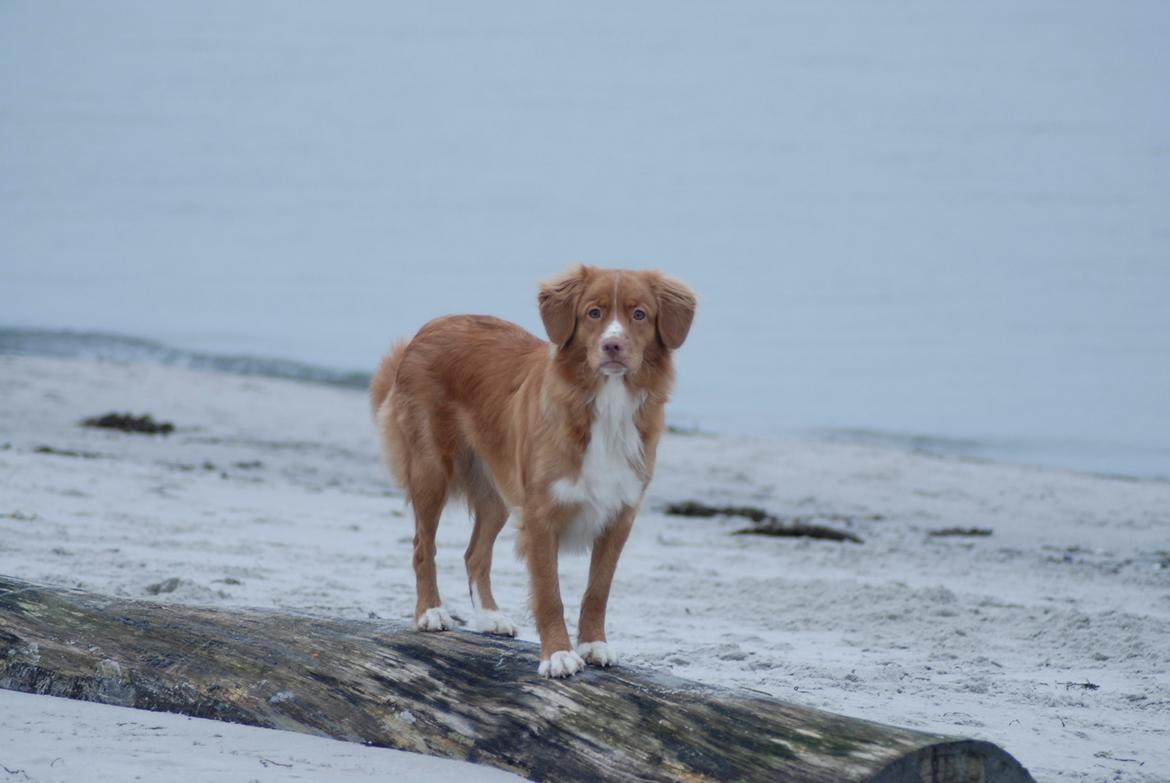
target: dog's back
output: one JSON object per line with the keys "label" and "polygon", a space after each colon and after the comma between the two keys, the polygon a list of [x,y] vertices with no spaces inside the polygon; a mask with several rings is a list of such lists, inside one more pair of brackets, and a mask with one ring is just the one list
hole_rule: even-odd
{"label": "dog's back", "polygon": [[382,434],[383,455],[410,500],[440,475],[446,479],[446,493],[473,496],[484,479],[484,460],[491,461],[507,454],[515,391],[535,363],[544,363],[548,344],[514,324],[491,316],[462,315],[438,318],[423,326],[412,340],[397,343],[383,361],[371,384],[371,403]]}

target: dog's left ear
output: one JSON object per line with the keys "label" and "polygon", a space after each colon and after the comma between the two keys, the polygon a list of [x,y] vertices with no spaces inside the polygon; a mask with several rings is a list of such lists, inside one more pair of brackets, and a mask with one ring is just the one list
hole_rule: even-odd
{"label": "dog's left ear", "polygon": [[581,265],[541,284],[538,297],[539,310],[550,341],[561,347],[567,344],[575,333],[577,304],[584,286],[588,269]]}
{"label": "dog's left ear", "polygon": [[659,312],[657,322],[658,339],[670,350],[675,350],[683,344],[690,330],[697,304],[696,296],[686,285],[679,281],[657,273],[651,284],[657,299]]}

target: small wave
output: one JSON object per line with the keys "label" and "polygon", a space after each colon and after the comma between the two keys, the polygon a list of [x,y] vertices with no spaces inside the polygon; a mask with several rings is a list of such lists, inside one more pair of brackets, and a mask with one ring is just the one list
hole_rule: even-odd
{"label": "small wave", "polygon": [[1150,445],[1051,438],[1012,439],[994,438],[977,439],[857,428],[823,428],[807,432],[814,437],[832,442],[894,449],[935,456],[954,457],[979,461],[1058,468],[1116,479],[1170,481],[1170,448]]}
{"label": "small wave", "polygon": [[40,356],[64,358],[85,358],[132,362],[148,362],[201,369],[212,369],[231,373],[287,379],[351,388],[366,388],[371,376],[362,372],[338,370],[290,360],[240,355],[224,355],[176,348],[151,340],[113,334],[75,331],[14,328],[0,328],[0,355]]}
{"label": "small wave", "polygon": [[931,454],[957,455],[976,459],[984,457],[994,448],[990,443],[970,438],[959,438],[913,433],[907,433],[858,428],[825,428],[811,431],[814,436],[829,441],[888,448]]}
{"label": "small wave", "polygon": [[[1162,446],[1042,439],[964,438],[853,427],[849,428],[825,428],[787,432],[830,441],[965,459],[1054,467],[1115,478],[1163,481],[1170,481],[1170,448]],[[341,370],[290,360],[242,355],[227,355],[176,348],[153,340],[107,333],[26,328],[0,327],[0,355],[13,355],[100,359],[127,362],[146,362],[201,369],[212,369],[235,374],[268,377],[357,389],[369,387],[369,373]]]}

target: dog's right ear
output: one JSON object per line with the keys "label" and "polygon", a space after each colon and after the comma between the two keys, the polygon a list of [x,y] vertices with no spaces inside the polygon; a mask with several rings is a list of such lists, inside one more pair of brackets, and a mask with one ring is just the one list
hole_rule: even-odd
{"label": "dog's right ear", "polygon": [[571,339],[575,331],[577,305],[585,283],[587,268],[581,265],[541,284],[538,297],[539,310],[550,341],[561,347],[565,346]]}

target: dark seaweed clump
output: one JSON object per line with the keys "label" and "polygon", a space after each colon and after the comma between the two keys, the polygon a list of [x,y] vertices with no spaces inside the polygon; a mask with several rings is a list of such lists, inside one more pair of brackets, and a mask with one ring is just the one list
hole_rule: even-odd
{"label": "dark seaweed clump", "polygon": [[928,531],[928,536],[937,538],[944,537],[987,537],[993,534],[992,529],[971,527],[971,528],[952,527],[950,528],[938,529]]}
{"label": "dark seaweed clump", "polygon": [[150,415],[135,416],[131,414],[109,413],[102,416],[87,418],[81,424],[87,427],[118,430],[123,432],[155,435],[159,434],[166,435],[174,431],[175,427],[172,423],[155,421]]}
{"label": "dark seaweed clump", "polygon": [[668,505],[664,510],[666,514],[694,517],[733,516],[746,518],[755,523],[750,527],[734,531],[734,535],[762,535],[784,537],[801,537],[844,542],[863,543],[862,539],[852,532],[814,523],[813,519],[824,518],[850,523],[858,519],[881,520],[880,514],[861,517],[852,517],[845,515],[820,515],[816,517],[789,516],[785,517],[771,514],[760,508],[749,506],[712,506],[696,501],[684,501]]}

